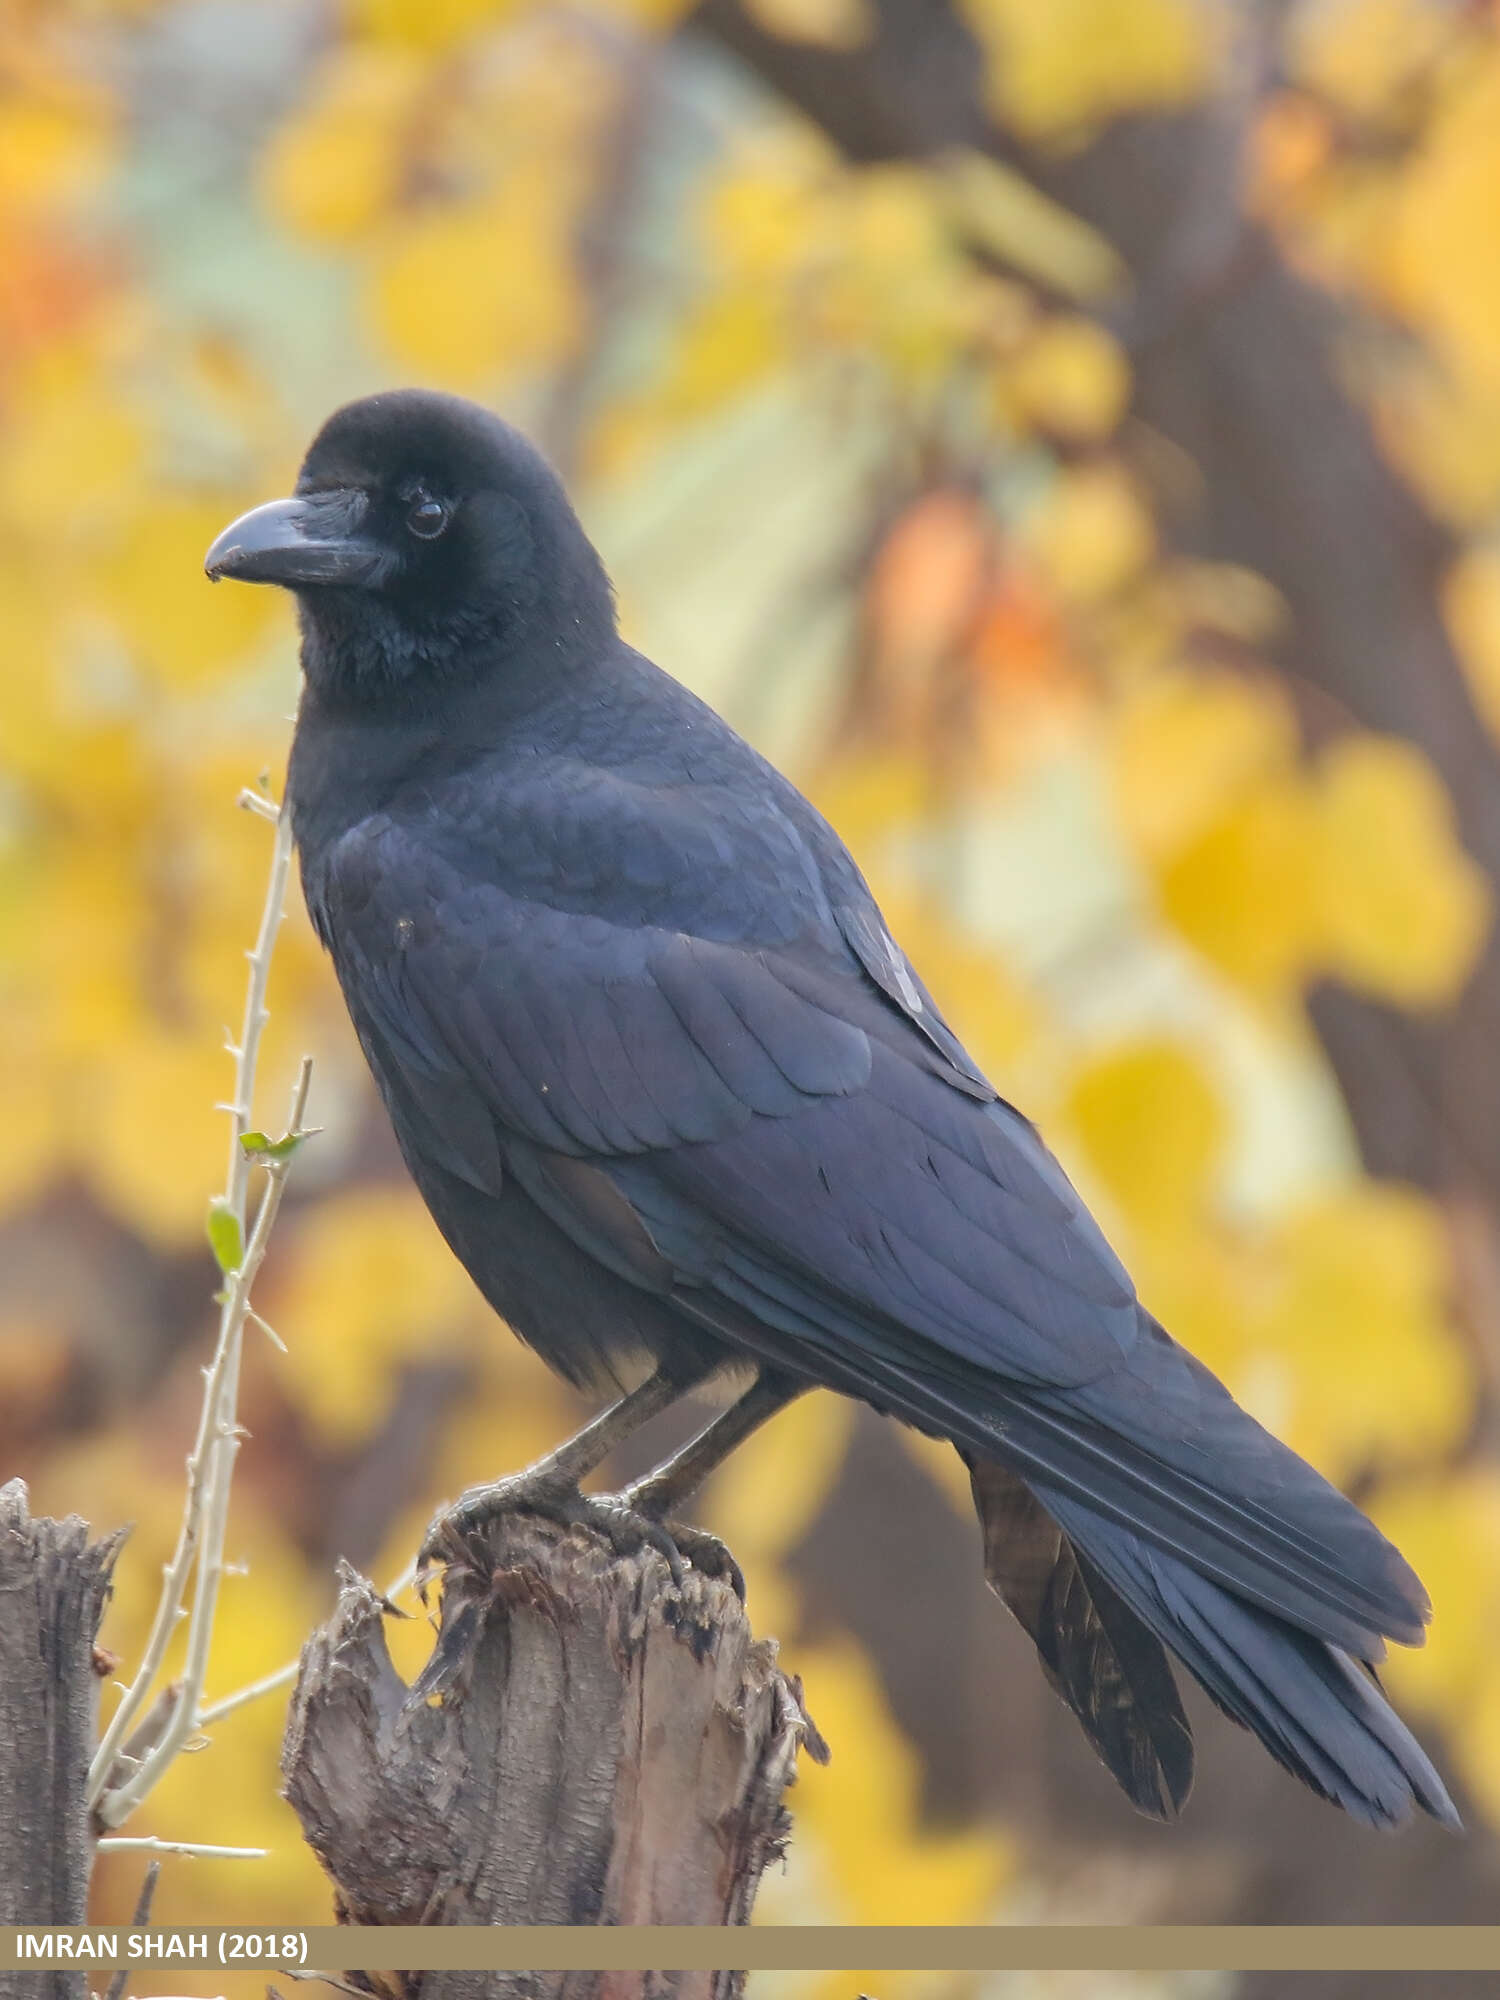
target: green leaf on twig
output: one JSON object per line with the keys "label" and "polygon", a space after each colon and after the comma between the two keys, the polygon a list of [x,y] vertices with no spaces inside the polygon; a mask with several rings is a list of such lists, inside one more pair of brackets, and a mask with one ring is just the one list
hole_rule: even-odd
{"label": "green leaf on twig", "polygon": [[247,1157],[253,1161],[262,1165],[279,1164],[289,1160],[301,1146],[308,1134],[304,1132],[285,1134],[274,1141],[261,1131],[251,1131],[241,1135],[240,1144]]}
{"label": "green leaf on twig", "polygon": [[208,1239],[220,1269],[227,1274],[238,1270],[243,1260],[244,1248],[242,1226],[238,1216],[225,1198],[219,1195],[210,1202],[207,1223]]}

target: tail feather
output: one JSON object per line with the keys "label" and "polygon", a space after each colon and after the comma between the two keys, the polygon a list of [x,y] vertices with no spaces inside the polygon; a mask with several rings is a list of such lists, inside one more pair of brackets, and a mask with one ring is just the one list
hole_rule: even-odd
{"label": "tail feather", "polygon": [[1381,1693],[1371,1670],[1340,1649],[1230,1592],[1170,1554],[1142,1543],[1068,1498],[1042,1492],[1042,1500],[1070,1539],[1137,1617],[1175,1653],[1221,1709],[1258,1738],[1274,1758],[1309,1787],[1372,1826],[1397,1826],[1417,1807],[1454,1830],[1462,1822],[1431,1762]]}
{"label": "tail feather", "polygon": [[1035,1644],[1048,1681],[1073,1710],[1102,1760],[1138,1809],[1161,1820],[1175,1818],[1187,1800],[1193,1777],[1193,1748],[1190,1728],[1162,1644],[1072,1543],[1017,1476],[994,1461],[968,1460],[975,1502],[983,1531],[987,1579]]}

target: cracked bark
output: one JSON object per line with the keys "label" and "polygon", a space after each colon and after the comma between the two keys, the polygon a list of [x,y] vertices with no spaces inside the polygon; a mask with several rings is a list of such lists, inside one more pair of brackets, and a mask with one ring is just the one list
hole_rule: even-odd
{"label": "cracked bark", "polygon": [[[0,1924],[78,1924],[84,1922],[94,1840],[86,1805],[87,1768],[96,1740],[101,1656],[96,1656],[95,1638],[124,1529],[91,1544],[82,1519],[31,1519],[25,1483],[14,1479],[0,1489]],[[87,1968],[40,1967],[22,1972],[0,1972],[0,2000],[85,2000]]]}
{"label": "cracked bark", "polygon": [[[305,1647],[282,1756],[286,1793],[333,1885],[339,1921],[366,1924],[745,1924],[762,1872],[783,1850],[790,1823],[782,1801],[800,1748],[826,1755],[802,1708],[800,1686],[778,1668],[774,1643],[753,1640],[743,1608],[728,1585],[689,1570],[679,1588],[654,1550],[620,1559],[595,1536],[520,1515],[504,1518],[473,1542],[474,1565],[446,1571],[434,1659],[410,1689],[397,1674],[385,1645],[383,1604],[372,1586],[344,1565],[336,1613]],[[649,1993],[693,2000],[738,1992],[739,1974],[414,1973],[367,1977],[398,2000],[493,2000],[516,1995],[622,2000]]]}

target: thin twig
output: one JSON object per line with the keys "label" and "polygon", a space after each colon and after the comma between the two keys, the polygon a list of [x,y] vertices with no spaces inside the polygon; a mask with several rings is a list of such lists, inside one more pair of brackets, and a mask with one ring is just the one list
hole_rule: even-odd
{"label": "thin twig", "polygon": [[[161,1870],[160,1861],[153,1859],[147,1867],[131,1921],[133,1927],[139,1929],[147,1924]],[[102,2000],[122,2000],[129,1975],[129,1967],[122,1966],[115,1971]]]}
{"label": "thin twig", "polygon": [[[145,1795],[194,1730],[222,1561],[222,1544],[229,1485],[239,1441],[236,1417],[240,1353],[250,1290],[279,1201],[287,1161],[267,1162],[267,1183],[249,1245],[222,1290],[219,1332],[188,1467],[183,1517],[140,1666],[110,1722],[91,1765],[89,1803],[102,1825],[118,1825]],[[248,1130],[260,1044],[268,1014],[265,999],[273,948],[283,912],[292,854],[291,816],[252,792],[240,800],[276,823],[273,854],[257,940],[251,953],[243,1023],[238,1047],[224,1207],[234,1219],[243,1243],[251,1162],[241,1142]],[[130,1727],[159,1676],[195,1567],[199,1573],[189,1633],[189,1665],[184,1677],[184,1694],[160,1739],[122,1785],[110,1789],[115,1763]],[[293,1097],[292,1132],[300,1132],[310,1069],[305,1061]]]}
{"label": "thin twig", "polygon": [[223,1719],[243,1706],[288,1684],[295,1679],[301,1661],[293,1660],[271,1673],[218,1700],[200,1711],[197,1720],[199,1728],[205,1728]]}
{"label": "thin twig", "polygon": [[146,1852],[154,1854],[184,1855],[197,1858],[216,1858],[251,1859],[266,1858],[270,1851],[264,1848],[231,1846],[185,1841],[176,1841],[146,1836],[105,1836],[96,1841],[96,1852]]}
{"label": "thin twig", "polygon": [[[300,1662],[300,1658],[285,1663],[282,1667],[252,1683],[246,1685],[199,1711],[196,1720],[200,1729],[210,1726],[243,1706],[292,1682],[298,1673]],[[409,1563],[383,1594],[387,1600],[393,1600],[399,1592],[411,1586],[415,1582],[416,1564]]]}
{"label": "thin twig", "polygon": [[[95,1811],[105,1825],[118,1825],[143,1799],[198,1728],[197,1710],[205,1682],[219,1587],[225,1568],[223,1558],[232,1475],[242,1436],[236,1417],[241,1346],[250,1290],[262,1262],[280,1204],[290,1161],[285,1158],[266,1163],[267,1183],[239,1269],[227,1277],[224,1301],[223,1365],[217,1384],[209,1383],[218,1415],[203,1483],[196,1582],[182,1679],[184,1692],[159,1742],[122,1786],[102,1796]],[[292,1094],[287,1132],[300,1134],[311,1077],[311,1060],[305,1057]]]}

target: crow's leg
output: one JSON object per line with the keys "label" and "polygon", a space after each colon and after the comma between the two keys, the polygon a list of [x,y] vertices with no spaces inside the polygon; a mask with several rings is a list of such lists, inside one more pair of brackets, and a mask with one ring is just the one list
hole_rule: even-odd
{"label": "crow's leg", "polygon": [[743,1601],[745,1591],[743,1576],[729,1549],[716,1537],[692,1525],[669,1521],[667,1517],[699,1488],[712,1471],[755,1430],[807,1388],[807,1384],[765,1369],[744,1393],[666,1461],[618,1495],[618,1502],[631,1514],[658,1525],[669,1536],[677,1551],[703,1573],[718,1575],[729,1581]]}
{"label": "crow's leg", "polygon": [[[628,1509],[611,1498],[602,1502],[580,1492],[580,1483],[615,1448],[696,1385],[697,1379],[658,1370],[577,1432],[562,1445],[518,1474],[469,1489],[430,1522],[418,1558],[419,1567],[463,1553],[464,1538],[488,1521],[509,1511],[528,1511],[565,1523],[578,1521],[601,1527],[619,1547]],[[642,1516],[632,1546],[651,1541],[667,1555],[671,1542],[658,1525]],[[675,1573],[681,1566],[674,1547],[669,1554]]]}

